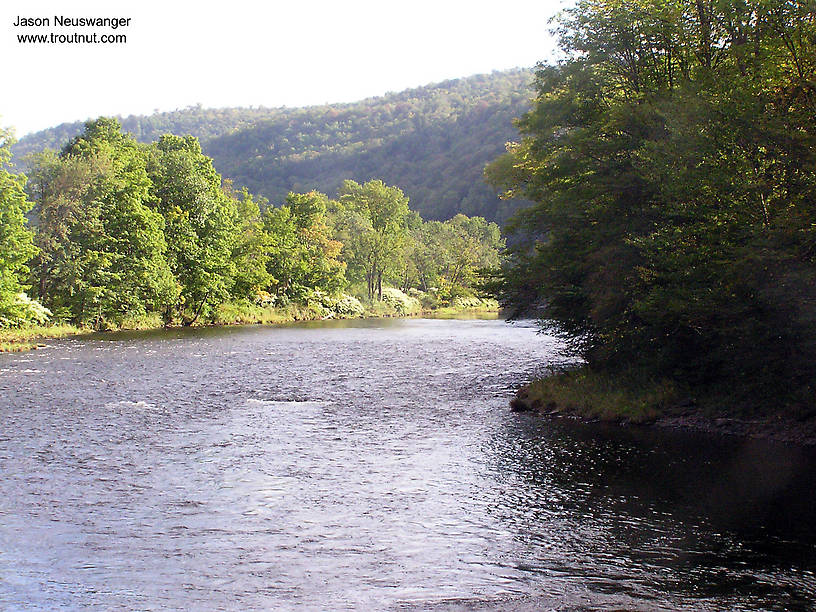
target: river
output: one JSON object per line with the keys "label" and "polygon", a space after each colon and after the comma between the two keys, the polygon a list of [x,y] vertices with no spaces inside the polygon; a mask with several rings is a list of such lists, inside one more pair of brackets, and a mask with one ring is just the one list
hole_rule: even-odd
{"label": "river", "polygon": [[816,455],[802,447],[684,433],[551,421],[507,410],[515,386],[569,358],[564,346],[530,324],[495,321],[406,319],[105,334],[48,342],[47,348],[26,354],[0,354],[0,610],[471,610],[813,610],[816,604]]}

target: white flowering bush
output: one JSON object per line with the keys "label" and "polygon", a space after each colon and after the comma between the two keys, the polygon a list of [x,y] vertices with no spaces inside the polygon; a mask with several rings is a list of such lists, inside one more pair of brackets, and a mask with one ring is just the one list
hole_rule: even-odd
{"label": "white flowering bush", "polygon": [[336,316],[343,318],[347,318],[364,315],[365,310],[363,306],[358,299],[350,295],[344,293],[337,296],[330,295],[315,288],[309,295],[307,299],[308,306],[322,317],[327,318],[332,318]]}
{"label": "white flowering bush", "polygon": [[414,297],[407,295],[399,289],[389,287],[382,290],[382,302],[386,304],[393,309],[399,314],[403,315],[414,314],[421,312],[422,307],[419,300]]}
{"label": "white flowering bush", "polygon": [[459,309],[493,309],[498,308],[498,302],[491,298],[481,298],[474,296],[463,296],[454,298],[451,302],[451,307]]}
{"label": "white flowering bush", "polygon": [[342,317],[351,317],[362,316],[366,310],[358,299],[348,294],[341,294],[341,295],[334,305],[333,309],[336,314]]}
{"label": "white flowering bush", "polygon": [[18,293],[4,308],[0,309],[0,327],[10,328],[34,324],[42,325],[48,322],[52,315],[51,311],[45,307],[36,300],[31,299],[26,293]]}

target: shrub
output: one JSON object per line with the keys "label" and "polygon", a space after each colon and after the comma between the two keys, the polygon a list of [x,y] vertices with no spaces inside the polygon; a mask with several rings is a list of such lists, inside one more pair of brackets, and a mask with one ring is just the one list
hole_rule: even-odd
{"label": "shrub", "polygon": [[397,288],[383,288],[382,295],[382,301],[400,315],[416,314],[422,311],[422,307],[419,300],[406,294]]}
{"label": "shrub", "polygon": [[342,294],[337,300],[333,307],[333,311],[342,318],[363,316],[365,310],[359,299],[347,294]]}
{"label": "shrub", "polygon": [[340,318],[347,318],[364,315],[365,309],[358,299],[350,295],[344,293],[337,296],[328,294],[316,289],[308,296],[307,301],[308,307],[319,313],[322,318],[332,318],[336,316]]}
{"label": "shrub", "polygon": [[498,309],[498,302],[491,298],[481,298],[473,296],[465,297],[455,297],[451,302],[451,307],[464,310],[487,309]]}
{"label": "shrub", "polygon": [[31,299],[26,293],[19,293],[0,316],[0,327],[4,327],[9,328],[30,325],[43,325],[50,319],[52,315],[51,311],[36,300]]}

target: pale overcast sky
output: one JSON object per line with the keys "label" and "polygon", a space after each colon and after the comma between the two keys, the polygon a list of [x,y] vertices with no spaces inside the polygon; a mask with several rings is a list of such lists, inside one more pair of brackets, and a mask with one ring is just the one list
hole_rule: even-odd
{"label": "pale overcast sky", "polygon": [[[555,57],[549,18],[566,5],[560,0],[469,0],[413,0],[398,2],[358,0],[226,1],[217,2],[169,1],[4,0],[0,5],[0,54],[4,89],[0,97],[0,126],[15,128],[17,136],[62,123],[104,115],[146,114],[200,104],[206,107],[243,106],[295,106],[351,101],[452,78],[516,67],[529,67]],[[126,45],[19,44],[17,34],[121,33],[127,36]],[[130,25],[118,29],[57,27],[54,15],[73,17],[130,17]],[[18,18],[49,17],[51,27],[14,27]]]}

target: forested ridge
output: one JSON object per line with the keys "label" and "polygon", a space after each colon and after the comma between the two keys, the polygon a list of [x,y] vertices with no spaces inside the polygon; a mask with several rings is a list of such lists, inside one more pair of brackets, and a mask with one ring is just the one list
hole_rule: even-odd
{"label": "forested ridge", "polygon": [[558,29],[567,60],[558,65],[539,65],[533,109],[519,120],[522,139],[488,169],[488,177],[510,197],[518,194],[535,202],[509,224],[517,236],[512,255],[494,286],[506,304],[524,309],[534,304],[572,340],[588,365],[580,371],[543,381],[536,387],[542,402],[585,407],[587,412],[601,414],[607,399],[608,416],[645,415],[706,399],[711,410],[771,413],[788,409],[800,419],[816,413],[816,27],[815,4],[791,0],[745,2],[734,0],[581,0],[561,16]]}
{"label": "forested ridge", "polygon": [[[460,212],[502,222],[520,203],[500,200],[481,178],[484,166],[504,150],[505,143],[518,137],[512,120],[529,108],[532,74],[529,70],[513,70],[452,80],[357,102],[297,108],[253,108],[209,109],[197,107],[146,116],[120,118],[123,129],[140,142],[148,143],[167,133],[198,137],[204,153],[213,158],[216,170],[235,184],[274,202],[282,201],[290,191],[303,192],[314,190],[333,194],[346,178],[360,182],[378,178],[411,194],[412,208],[428,219],[445,220]],[[83,124],[78,121],[28,135],[15,144],[12,152],[18,168],[24,169],[26,155],[48,148],[57,150],[83,130]]]}

